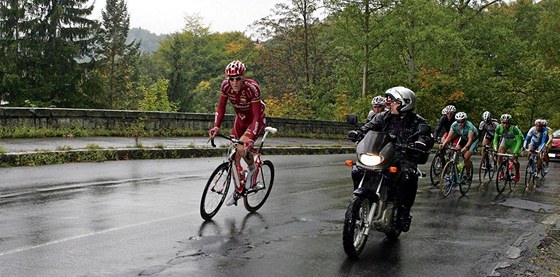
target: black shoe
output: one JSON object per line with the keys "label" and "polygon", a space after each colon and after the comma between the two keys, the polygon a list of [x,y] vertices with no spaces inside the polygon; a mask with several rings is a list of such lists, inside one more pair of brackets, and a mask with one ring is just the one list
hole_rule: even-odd
{"label": "black shoe", "polygon": [[399,212],[398,215],[396,223],[396,227],[402,231],[403,232],[408,232],[410,228],[412,216],[411,218],[410,213],[409,211],[402,210],[404,211]]}

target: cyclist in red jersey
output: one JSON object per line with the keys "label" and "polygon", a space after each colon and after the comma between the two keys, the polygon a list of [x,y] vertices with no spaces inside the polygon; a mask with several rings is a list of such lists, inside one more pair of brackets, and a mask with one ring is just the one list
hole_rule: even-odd
{"label": "cyclist in red jersey", "polygon": [[257,82],[244,76],[246,68],[242,62],[235,60],[228,64],[225,69],[225,73],[226,77],[221,84],[221,93],[215,115],[214,127],[207,132],[211,138],[215,137],[219,130],[225,114],[227,101],[231,103],[234,109],[235,117],[231,135],[236,138],[244,142],[244,146],[238,145],[238,150],[235,159],[235,161],[238,165],[242,156],[248,167],[248,173],[246,185],[249,188],[254,185],[252,176],[255,168],[254,163],[253,156],[249,150],[253,148],[255,140],[263,133],[266,123],[265,112],[265,105],[261,98],[260,88]]}

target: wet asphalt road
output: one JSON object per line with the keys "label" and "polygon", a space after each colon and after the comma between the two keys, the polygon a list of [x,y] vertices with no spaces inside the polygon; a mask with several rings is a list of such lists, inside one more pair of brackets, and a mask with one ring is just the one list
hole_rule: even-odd
{"label": "wet asphalt road", "polygon": [[223,158],[205,158],[174,160],[146,160],[72,164],[1,169],[0,188],[11,187],[10,191],[0,190],[0,276],[365,276],[485,276],[490,275],[498,263],[503,262],[514,245],[523,250],[524,244],[543,225],[539,223],[558,212],[558,195],[560,191],[560,163],[551,163],[551,171],[534,192],[525,193],[520,185],[514,192],[497,195],[494,185],[485,190],[475,185],[465,198],[456,189],[448,198],[442,199],[437,189],[431,187],[428,177],[421,180],[413,215],[412,231],[402,234],[397,243],[389,244],[381,233],[373,232],[359,261],[348,260],[342,248],[341,236],[344,213],[351,196],[350,169],[341,164],[354,155],[325,155],[321,156],[270,156],[276,167],[275,184],[270,198],[258,213],[249,214],[240,206],[222,208],[213,221],[204,222],[199,215],[200,194],[207,178]]}

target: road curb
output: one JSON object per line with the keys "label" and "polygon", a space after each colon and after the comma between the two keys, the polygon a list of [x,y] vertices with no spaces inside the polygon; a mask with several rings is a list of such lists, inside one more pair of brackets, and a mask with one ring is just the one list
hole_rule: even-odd
{"label": "road curb", "polygon": [[490,270],[486,276],[496,277],[497,276],[506,276],[508,275],[500,271],[505,271],[513,265],[518,262],[520,258],[531,255],[531,251],[535,249],[546,236],[548,231],[551,229],[560,227],[560,214],[556,213],[552,213],[548,215],[532,229],[525,232],[509,247],[504,256],[501,257],[496,263],[494,267]]}

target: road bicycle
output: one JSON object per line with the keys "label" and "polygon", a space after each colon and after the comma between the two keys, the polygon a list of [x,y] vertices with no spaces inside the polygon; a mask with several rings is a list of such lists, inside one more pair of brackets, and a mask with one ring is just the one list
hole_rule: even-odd
{"label": "road bicycle", "polygon": [[509,185],[510,190],[513,191],[517,183],[515,180],[516,171],[515,163],[513,157],[515,155],[503,153],[497,153],[496,156],[502,156],[503,159],[497,171],[496,186],[498,194],[500,194],[504,191],[506,186]]}
{"label": "road bicycle", "polygon": [[[236,200],[243,197],[243,202],[246,209],[250,212],[255,212],[262,207],[269,196],[274,183],[274,167],[272,162],[263,158],[262,153],[262,148],[268,134],[273,134],[277,132],[277,129],[272,127],[266,127],[265,131],[258,149],[251,149],[254,156],[255,172],[253,175],[253,187],[246,189],[245,184],[247,175],[247,171],[243,170],[242,166],[235,163],[235,156],[237,152],[237,145],[243,145],[243,142],[237,139],[220,134],[216,135],[230,141],[225,161],[216,168],[210,176],[203,191],[200,206],[200,214],[204,220],[211,220],[217,213],[224,203],[229,191]],[[214,141],[211,140],[213,146],[215,147]]]}
{"label": "road bicycle", "polygon": [[[530,190],[534,188],[536,182],[536,178],[544,178],[546,174],[545,169],[546,165],[542,159],[542,152],[540,151],[529,150],[530,152],[528,162],[526,167],[525,176],[525,184],[526,190]],[[539,159],[541,164],[539,165]]]}
{"label": "road bicycle", "polygon": [[[472,161],[469,160],[468,167],[464,160],[464,156],[459,154],[460,150],[453,148],[448,148],[452,153],[452,157],[445,165],[441,173],[440,180],[440,191],[442,196],[447,198],[454,186],[459,186],[460,191],[462,195],[466,195],[470,188],[472,181],[474,171]],[[459,155],[464,162],[459,163]],[[466,168],[470,168],[469,172],[465,172]]]}
{"label": "road bicycle", "polygon": [[483,147],[481,160],[478,173],[479,177],[479,180],[481,184],[489,183],[493,178],[497,169],[497,165],[496,154],[490,145],[484,145]]}

